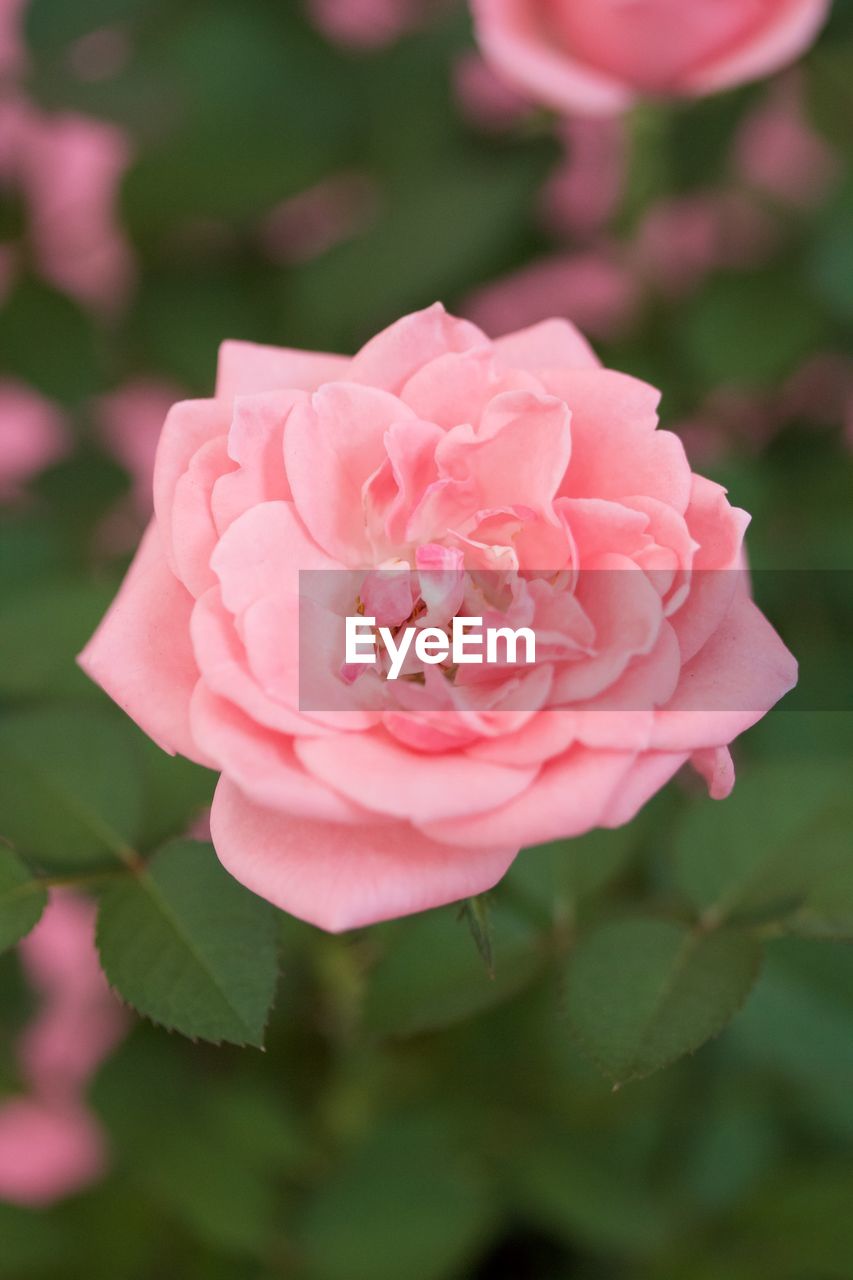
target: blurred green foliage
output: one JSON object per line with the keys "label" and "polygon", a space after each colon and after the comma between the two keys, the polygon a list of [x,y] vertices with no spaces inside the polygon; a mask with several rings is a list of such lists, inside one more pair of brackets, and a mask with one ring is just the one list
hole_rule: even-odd
{"label": "blurred green foliage", "polygon": [[[73,656],[102,613],[123,566],[98,533],[130,484],[95,432],[91,399],[138,375],[172,378],[193,394],[210,390],[218,342],[227,337],[349,351],[402,312],[442,298],[452,309],[479,287],[555,248],[537,215],[538,189],[559,155],[547,121],[488,135],[466,123],[450,90],[455,60],[471,46],[463,4],[383,52],[335,50],[288,0],[30,0],[28,89],[45,109],[82,112],[121,125],[135,148],[120,200],[141,272],[128,308],[99,320],[25,270],[0,312],[2,369],[64,405],[72,418],[76,448],[0,518],[0,813],[13,850],[0,846],[0,905],[5,945],[32,926],[42,905],[42,875],[103,886],[100,945],[110,979],[160,1026],[140,1022],[94,1083],[93,1102],[111,1134],[113,1172],[96,1188],[44,1214],[0,1206],[0,1277],[10,1280],[279,1280],[850,1280],[853,1275],[853,839],[850,570],[853,559],[853,457],[840,428],[803,414],[769,442],[734,436],[706,467],[755,518],[750,547],[759,598],[803,662],[804,693],[738,744],[743,780],[725,807],[676,782],[631,827],[529,852],[486,903],[494,978],[453,908],[336,939],[276,914],[232,885],[194,844],[156,852],[187,829],[211,797],[212,777],[155,749],[74,669]],[[764,264],[716,274],[683,303],[652,297],[630,331],[600,345],[605,361],[661,385],[668,424],[694,413],[715,387],[769,394],[811,354],[849,351],[853,322],[853,5],[842,3],[804,70],[808,106],[844,171],[822,208],[779,211],[779,246]],[[705,191],[726,180],[732,132],[765,90],[760,85],[711,101],[639,113],[629,186],[614,233],[626,244],[654,200]],[[271,263],[260,228],[280,200],[344,169],[369,175],[379,208],[365,229],[306,262]],[[27,996],[13,952],[0,958],[0,1092],[15,1085],[8,1047],[28,1015]],[[81,80],[68,58],[72,43],[106,25],[126,35],[130,54],[117,75]],[[260,1041],[281,964],[265,1054],[170,1037],[163,1024],[215,1040]],[[145,880],[128,884],[114,873],[135,857],[153,855]],[[779,570],[820,570],[807,600]],[[164,1005],[155,974],[171,965],[180,976]],[[761,976],[731,1027],[691,1057],[743,1004],[764,954]],[[223,917],[238,958],[220,954]],[[128,954],[122,943],[136,931],[147,945]],[[199,874],[216,882],[196,896]]]}

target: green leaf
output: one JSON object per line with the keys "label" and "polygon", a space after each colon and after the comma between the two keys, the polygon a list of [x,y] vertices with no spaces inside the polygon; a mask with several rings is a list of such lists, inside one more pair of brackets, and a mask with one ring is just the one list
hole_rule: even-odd
{"label": "green leaf", "polygon": [[728,931],[703,935],[671,921],[635,917],[603,925],[582,940],[571,961],[568,978],[567,1009],[570,1025],[581,1046],[609,1077],[618,1083],[648,1075],[692,1051],[719,1032],[741,1007],[757,976],[761,954],[759,944],[746,935]]}
{"label": "green leaf", "polygon": [[355,1150],[323,1184],[304,1214],[300,1243],[317,1280],[399,1280],[400,1276],[418,1280],[447,1280],[469,1272],[466,1268],[491,1223],[492,1211],[483,1183],[444,1116],[411,1112],[387,1119]]}
{"label": "green leaf", "polygon": [[23,862],[10,850],[0,847],[0,952],[13,946],[37,924],[47,903],[47,894],[43,886],[32,874]]}
{"label": "green leaf", "polygon": [[223,869],[210,845],[178,840],[160,850],[140,874],[110,888],[103,896],[98,919],[97,943],[103,966],[112,987],[139,1012],[156,1022],[190,1037],[262,1047],[265,1026],[274,997],[277,979],[276,913],[272,907],[243,888]]}
{"label": "green leaf", "polygon": [[126,858],[134,846],[141,818],[142,794],[135,730],[129,722],[99,707],[69,704],[37,708],[8,714],[0,720],[0,835],[22,853],[55,868],[70,869]]}
{"label": "green leaf", "polygon": [[849,761],[785,760],[751,767],[739,781],[732,796],[722,804],[708,800],[698,801],[686,811],[675,838],[676,876],[679,886],[697,907],[716,921],[739,917],[784,916],[796,908],[809,890],[836,867],[851,862],[849,831],[853,810],[849,791]]}
{"label": "green leaf", "polygon": [[573,906],[599,892],[625,868],[637,848],[640,836],[637,823],[614,830],[597,830],[577,838],[557,841],[523,850],[503,883],[516,890],[541,911],[545,920],[553,918],[555,911]]}
{"label": "green leaf", "polygon": [[370,976],[363,1011],[365,1027],[372,1033],[385,1036],[408,1036],[452,1024],[503,1001],[524,987],[541,967],[542,956],[534,930],[517,915],[496,903],[490,909],[495,976],[491,978],[467,926],[453,909],[432,911],[375,933],[387,939],[386,950]]}
{"label": "green leaf", "polygon": [[155,849],[170,839],[187,834],[193,823],[211,804],[218,775],[181,757],[173,757],[148,738],[140,737],[145,800],[145,808],[139,840],[139,850],[143,852]]}

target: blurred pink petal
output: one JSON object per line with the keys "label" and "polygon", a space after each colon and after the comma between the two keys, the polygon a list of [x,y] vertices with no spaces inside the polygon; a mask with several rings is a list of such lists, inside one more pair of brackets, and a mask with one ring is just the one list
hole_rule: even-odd
{"label": "blurred pink petal", "polygon": [[501,77],[475,52],[468,52],[457,59],[453,71],[455,93],[463,114],[470,123],[487,132],[499,132],[509,129],[530,113],[530,104],[527,98],[518,92]]}
{"label": "blurred pink petal", "polygon": [[31,388],[11,380],[1,380],[0,385],[0,500],[7,500],[15,496],[31,478],[63,456],[67,450],[69,442],[63,417],[55,406]]}
{"label": "blurred pink petal", "polygon": [[24,1031],[18,1046],[18,1057],[25,1080],[39,1096],[64,1100],[75,1097],[101,1062],[121,1039],[126,1027],[126,1016],[107,986],[94,949],[94,905],[68,894],[54,894],[42,920],[20,946],[24,971],[41,999],[39,1013]]}
{"label": "blurred pink petal", "polygon": [[336,175],[283,202],[266,217],[261,228],[261,239],[270,257],[275,261],[290,264],[305,262],[319,256],[336,245],[358,234],[371,223],[378,207],[378,193],[375,185],[367,175],[352,172]]}
{"label": "blurred pink petal", "polygon": [[724,268],[746,268],[761,262],[776,245],[776,230],[771,220],[754,202],[736,192],[709,192],[663,200],[649,210],[639,228],[634,247],[634,256],[638,269],[656,291],[671,298],[680,298],[695,290],[712,270]]}
{"label": "blurred pink petal", "polygon": [[31,1097],[14,1097],[0,1104],[0,1200],[22,1206],[42,1207],[81,1190],[103,1174],[106,1164],[105,1142],[100,1128],[95,1120],[83,1107],[75,1105],[56,1106]]}
{"label": "blurred pink petal", "polygon": [[583,253],[562,255],[540,260],[509,276],[481,288],[467,299],[463,313],[491,336],[499,336],[554,316],[570,318],[595,338],[611,339],[629,329],[635,319],[640,302],[639,288],[631,273],[617,255],[603,250],[591,250]]}
{"label": "blurred pink petal", "polygon": [[127,1018],[103,978],[94,947],[94,904],[67,893],[54,893],[41,921],[20,946],[23,970],[39,1000],[39,1010],[15,1046],[20,1073],[28,1092],[0,1103],[0,1199],[23,1205],[45,1205],[81,1189],[104,1172],[106,1161],[106,1142],[97,1120],[87,1112],[82,1095],[93,1073],[126,1032]]}
{"label": "blurred pink petal", "polygon": [[0,0],[0,78],[4,79],[19,75],[25,68],[26,54],[21,27],[21,21],[26,0]]}
{"label": "blurred pink petal", "polygon": [[185,398],[185,392],[173,385],[159,380],[140,378],[129,382],[114,392],[101,398],[95,405],[95,417],[105,444],[116,459],[130,474],[133,484],[132,495],[137,514],[146,521],[150,518],[153,502],[152,496],[155,454],[165,419],[172,405]]}
{"label": "blurred pink petal", "polygon": [[603,229],[616,212],[623,194],[626,180],[627,142],[624,121],[619,118],[578,118],[565,120],[560,128],[565,150],[564,159],[546,185],[542,199],[543,216],[547,227],[554,234],[570,237],[588,237]]}
{"label": "blurred pink petal", "polygon": [[130,54],[130,43],[127,35],[120,27],[103,27],[87,33],[73,42],[69,48],[67,58],[69,65],[78,78],[84,81],[96,82],[113,78],[124,69]]}
{"label": "blurred pink petal", "polygon": [[798,419],[815,425],[833,428],[845,422],[853,399],[853,359],[839,353],[825,352],[815,354],[788,379],[781,389],[779,406],[781,415],[786,420]]}
{"label": "blurred pink petal", "polygon": [[820,204],[839,172],[839,159],[827,141],[810,126],[804,111],[800,78],[795,75],[778,84],[745,120],[734,140],[733,158],[736,171],[744,182],[786,204],[806,209]]}
{"label": "blurred pink petal", "polygon": [[308,8],[315,25],[330,39],[340,44],[358,48],[378,48],[395,40],[424,17],[430,6],[427,0],[308,0]]}
{"label": "blurred pink petal", "polygon": [[34,118],[22,160],[24,183],[32,209],[31,231],[42,272],[51,282],[85,303],[109,309],[123,302],[135,276],[133,256],[116,219],[115,206],[118,185],[130,159],[130,147],[124,135],[111,125],[71,116]]}

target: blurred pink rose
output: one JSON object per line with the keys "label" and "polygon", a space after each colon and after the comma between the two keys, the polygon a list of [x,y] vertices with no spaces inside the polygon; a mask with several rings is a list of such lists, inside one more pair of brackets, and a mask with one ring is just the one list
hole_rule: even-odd
{"label": "blurred pink rose", "polygon": [[94,906],[68,894],[55,894],[38,926],[21,945],[22,965],[39,999],[39,1011],[18,1041],[17,1056],[20,1073],[28,1092],[0,1102],[0,1199],[23,1205],[42,1206],[80,1190],[103,1173],[106,1162],[106,1143],[97,1120],[87,1111],[82,1093],[94,1072],[123,1036],[127,1017],[110,992],[99,967],[93,944]]}
{"label": "blurred pink rose", "polygon": [[694,96],[707,94],[767,75],[796,59],[813,40],[829,12],[829,0],[471,0],[477,34],[483,54],[506,79],[534,99],[559,111],[606,114],[622,111],[639,95]]}
{"label": "blurred pink rose", "polygon": [[546,185],[542,199],[544,221],[551,232],[562,236],[587,238],[603,229],[616,212],[623,195],[627,176],[627,140],[623,122],[617,119],[576,118],[564,121],[560,131],[565,152],[564,159]]}
{"label": "blurred pink rose", "polygon": [[307,262],[365,230],[374,218],[379,206],[379,195],[376,185],[367,175],[356,172],[345,172],[326,179],[307,190],[282,202],[264,219],[261,229],[261,239],[269,255],[274,261],[290,264]]}
{"label": "blurred pink rose", "polygon": [[163,424],[170,408],[181,396],[180,390],[173,385],[154,378],[139,378],[130,381],[115,391],[100,398],[94,407],[94,416],[107,449],[131,476],[133,502],[136,510],[147,522],[153,506],[151,496],[156,450]]}
{"label": "blurred pink rose", "polygon": [[308,8],[315,25],[330,39],[344,45],[363,48],[374,48],[386,45],[423,20],[431,7],[436,8],[436,0],[406,0],[308,0]]}
{"label": "blurred pink rose", "polygon": [[695,290],[712,271],[723,269],[746,269],[761,264],[778,245],[779,235],[777,226],[765,210],[745,193],[721,190],[703,192],[661,201],[649,209],[638,229],[631,256],[640,275],[654,291],[676,300]]}
{"label": "blurred pink rose", "polygon": [[636,317],[641,299],[641,289],[629,266],[616,250],[608,251],[601,247],[572,254],[557,255],[537,261],[508,276],[482,287],[466,300],[463,308],[465,315],[491,336],[500,336],[521,325],[528,326],[553,316],[572,317],[593,337],[600,340],[613,340],[630,328]]}
{"label": "blurred pink rose", "polygon": [[0,383],[0,501],[7,501],[15,497],[32,477],[60,459],[67,451],[69,442],[65,423],[61,413],[53,404],[31,388],[12,380],[2,379]]}
{"label": "blurred pink rose", "polygon": [[21,28],[21,20],[27,0],[0,0],[0,81],[17,76],[25,69],[26,57]]}
{"label": "blurred pink rose", "polygon": [[752,188],[764,192],[782,203],[807,209],[821,203],[839,172],[840,162],[830,145],[811,127],[806,118],[799,79],[794,75],[776,86],[758,108],[749,114],[736,135],[734,146],[734,164],[739,177]]}
{"label": "blurred pink rose", "polygon": [[22,192],[29,214],[27,231],[40,272],[47,280],[85,304],[110,310],[124,300],[134,277],[134,258],[116,218],[115,206],[119,182],[130,160],[130,147],[124,135],[111,125],[74,115],[46,116],[17,96],[0,103],[0,179]]}
{"label": "blurred pink rose", "polygon": [[[794,685],[797,665],[749,597],[741,565],[746,514],[730,506],[721,487],[692,474],[680,440],[656,428],[658,393],[640,381],[602,368],[573,326],[557,320],[491,342],[480,330],[436,306],[398,321],[351,358],[228,342],[222,347],[216,398],[175,405],[164,427],[155,470],[155,517],[117,600],[79,661],[85,669],[162,747],[221,770],[210,825],[218,856],[235,878],[286,910],[330,930],[344,930],[484,892],[502,876],[521,847],[626,822],[691,757],[720,797],[734,781],[727,745]],[[299,694],[300,674],[324,668],[347,690],[332,624],[299,667],[300,570],[317,570],[331,589],[354,573],[391,619],[407,607],[371,570],[390,564],[419,576],[423,598],[408,605],[448,622],[460,605],[452,583],[453,569],[516,571],[517,604],[549,627],[557,656],[521,678],[502,666],[474,684],[433,668],[424,683],[367,681],[378,697],[374,708],[306,712]],[[630,695],[644,705],[621,711]]]}
{"label": "blurred pink rose", "polygon": [[531,112],[528,100],[509,85],[474,51],[460,56],[454,67],[454,85],[456,96],[463,114],[473,125],[487,132],[502,132],[512,127]]}

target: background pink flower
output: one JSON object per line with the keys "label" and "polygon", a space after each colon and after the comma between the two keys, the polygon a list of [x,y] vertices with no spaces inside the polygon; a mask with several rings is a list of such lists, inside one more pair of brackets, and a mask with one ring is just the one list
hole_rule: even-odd
{"label": "background pink flower", "polygon": [[829,0],[665,0],[472,0],[476,30],[483,53],[498,71],[532,98],[558,110],[607,114],[625,109],[638,94],[696,96],[768,75],[795,59],[812,41],[828,13]]}
{"label": "background pink flower", "polygon": [[31,478],[61,458],[67,450],[69,443],[66,425],[59,409],[34,390],[16,381],[5,379],[0,381],[0,500],[7,501],[16,496]]}
{"label": "background pink flower", "polygon": [[111,125],[76,115],[47,116],[36,109],[18,95],[0,103],[0,179],[22,193],[29,214],[27,230],[41,275],[85,304],[110,310],[125,300],[134,277],[134,258],[116,218],[117,188],[130,159],[130,145],[122,132]]}
{"label": "background pink flower", "polygon": [[16,1052],[20,1074],[28,1092],[0,1102],[0,1198],[20,1205],[45,1205],[80,1190],[102,1174],[106,1166],[106,1143],[98,1122],[85,1107],[84,1090],[95,1070],[123,1036],[127,1018],[107,987],[93,946],[94,906],[69,894],[55,894],[40,923],[21,945],[22,966],[40,1001],[37,1015],[21,1035]]}

